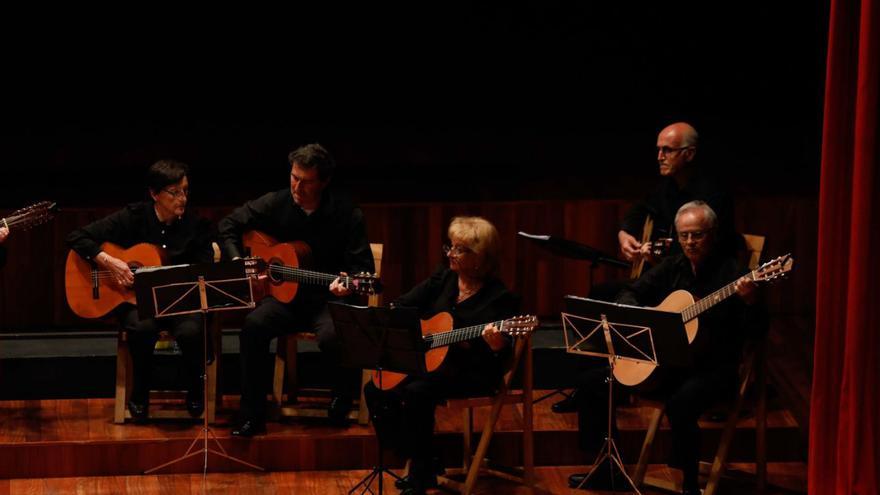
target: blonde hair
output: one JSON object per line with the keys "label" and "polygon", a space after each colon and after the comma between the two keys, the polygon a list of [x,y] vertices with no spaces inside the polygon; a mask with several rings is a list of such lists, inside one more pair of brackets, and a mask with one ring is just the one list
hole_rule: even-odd
{"label": "blonde hair", "polygon": [[463,244],[476,253],[485,255],[485,263],[477,269],[480,276],[497,276],[500,262],[500,239],[497,229],[487,220],[481,217],[471,216],[460,216],[452,219],[448,229],[448,236],[451,241],[457,241]]}

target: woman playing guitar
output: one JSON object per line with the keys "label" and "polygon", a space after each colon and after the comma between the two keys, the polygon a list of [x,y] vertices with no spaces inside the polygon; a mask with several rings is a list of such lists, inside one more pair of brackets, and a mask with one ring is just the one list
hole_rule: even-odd
{"label": "woman playing guitar", "polygon": [[[451,346],[440,369],[424,377],[409,377],[393,390],[381,391],[372,383],[366,384],[365,393],[371,412],[381,411],[374,423],[378,434],[401,455],[411,459],[409,476],[399,483],[402,493],[417,494],[436,484],[436,468],[431,447],[434,424],[434,410],[437,403],[449,397],[491,394],[498,383],[510,348],[509,341],[492,323],[483,328],[482,337]],[[448,312],[455,327],[478,325],[514,316],[519,301],[498,278],[500,244],[497,231],[491,223],[479,217],[458,217],[452,220],[448,230],[450,245],[443,247],[450,265],[440,269],[429,278],[398,299],[395,305],[417,307],[426,317]]]}

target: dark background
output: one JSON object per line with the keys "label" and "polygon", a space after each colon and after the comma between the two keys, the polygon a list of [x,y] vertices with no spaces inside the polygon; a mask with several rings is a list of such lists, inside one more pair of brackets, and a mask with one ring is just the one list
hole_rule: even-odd
{"label": "dark background", "polygon": [[672,120],[690,120],[702,135],[701,161],[728,178],[738,197],[817,195],[827,6],[815,1],[784,5],[747,3],[693,7],[678,3],[660,5],[550,4],[528,7],[364,7],[322,11],[103,12],[107,20],[68,21],[63,14],[32,31],[10,17],[5,35],[3,106],[0,110],[3,183],[0,208],[8,209],[48,197],[68,207],[117,206],[142,196],[142,171],[157,158],[173,157],[192,165],[192,204],[230,206],[287,184],[287,151],[298,145],[318,140],[334,153],[341,167],[336,183],[353,191],[363,203],[553,199],[636,198],[656,180],[655,141],[657,131]]}

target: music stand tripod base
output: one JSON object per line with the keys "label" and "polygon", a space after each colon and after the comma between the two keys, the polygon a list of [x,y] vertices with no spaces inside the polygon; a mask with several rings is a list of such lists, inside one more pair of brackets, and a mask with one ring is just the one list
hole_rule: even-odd
{"label": "music stand tripod base", "polygon": [[[251,309],[255,306],[250,280],[245,271],[245,260],[238,260],[233,262],[201,265],[190,265],[151,272],[135,280],[136,285],[149,286],[152,297],[152,308],[155,317],[172,316],[199,313],[203,314],[203,348],[204,356],[202,380],[203,400],[207,407],[207,367],[208,363],[207,344],[208,335],[207,316],[209,312],[236,309]],[[203,474],[207,474],[208,462],[208,453],[227,459],[256,470],[265,471],[262,467],[235,457],[228,454],[208,424],[207,414],[203,414],[202,432],[194,438],[188,449],[182,456],[146,470],[143,474],[150,474],[177,463],[199,455],[203,455]],[[217,449],[209,447],[209,435],[216,445]],[[203,446],[197,449],[197,445],[202,440]],[[206,275],[212,279],[206,282]],[[211,302],[209,306],[209,289]],[[198,278],[192,281],[195,274]],[[198,308],[194,307],[197,300]]]}

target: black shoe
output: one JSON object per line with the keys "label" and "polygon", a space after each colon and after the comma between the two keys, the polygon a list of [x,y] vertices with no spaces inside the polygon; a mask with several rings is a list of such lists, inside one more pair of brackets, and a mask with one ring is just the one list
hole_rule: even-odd
{"label": "black shoe", "polygon": [[[407,475],[395,481],[394,486],[397,488],[402,490],[413,487],[413,481],[410,475]],[[424,488],[437,488],[438,484],[436,476],[433,476],[424,481]]]}
{"label": "black shoe", "polygon": [[693,488],[687,489],[687,488],[682,490],[682,495],[702,495],[703,491],[699,488]]}
{"label": "black shoe", "polygon": [[[617,472],[615,477],[613,483],[608,474],[607,470],[607,465],[604,464],[599,466],[600,471],[590,477],[589,481],[582,486],[581,484],[590,473],[581,473],[571,475],[568,479],[568,486],[571,488],[577,488],[593,490],[614,491],[630,491],[630,485],[622,473]],[[602,469],[604,465],[606,468]]]}
{"label": "black shoe", "polygon": [[191,416],[195,417],[199,417],[203,414],[204,408],[203,395],[201,390],[196,391],[191,391],[187,393],[186,402],[186,406],[187,410]]}
{"label": "black shoe", "polygon": [[265,434],[266,432],[265,423],[254,420],[245,420],[237,427],[231,430],[231,435],[235,437],[242,437],[249,438],[261,434]]}
{"label": "black shoe", "polygon": [[353,401],[351,397],[338,395],[332,397],[328,410],[328,416],[332,424],[343,426],[347,424],[349,412],[351,412]]}
{"label": "black shoe", "polygon": [[134,400],[129,400],[127,405],[130,413],[134,422],[138,423],[142,423],[146,422],[149,418],[148,405],[146,402],[142,403],[138,401]]}
{"label": "black shoe", "polygon": [[573,474],[569,476],[568,481],[568,486],[574,489],[579,487],[587,477],[589,473],[576,473],[578,474]]}
{"label": "black shoe", "polygon": [[563,399],[555,403],[551,406],[551,410],[555,413],[568,413],[577,411],[577,389],[570,394],[570,395]]}

